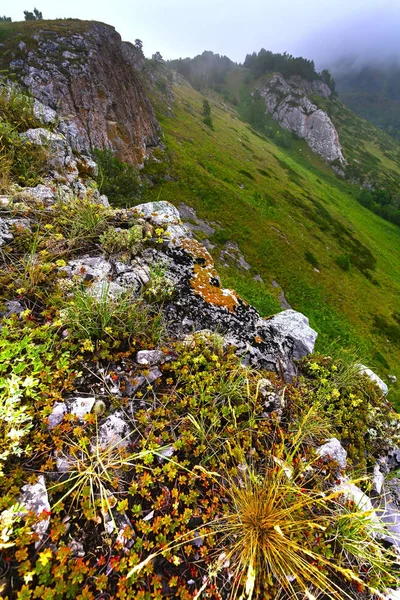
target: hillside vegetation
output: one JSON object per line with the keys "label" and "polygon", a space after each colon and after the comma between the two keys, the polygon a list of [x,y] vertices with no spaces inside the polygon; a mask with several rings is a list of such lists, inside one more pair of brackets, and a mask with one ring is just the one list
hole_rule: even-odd
{"label": "hillside vegetation", "polygon": [[[67,117],[36,101],[19,86],[2,79],[0,90],[0,405],[0,596],[6,600],[207,600],[316,600],[371,600],[398,586],[398,514],[400,419],[388,400],[384,383],[363,372],[349,348],[356,346],[360,358],[384,374],[395,373],[398,356],[399,230],[358,204],[353,194],[356,188],[340,179],[297,138],[282,146],[279,129],[273,128],[273,141],[253,129],[214,91],[205,96],[155,62],[140,74],[152,94],[164,132],[164,144],[149,150],[142,169],[119,161],[109,147],[91,149],[97,163],[76,148],[77,132]],[[268,319],[286,301],[304,310],[320,333],[319,352],[313,352],[316,334],[305,315],[289,310]],[[207,247],[212,250],[226,282],[259,308],[260,313],[223,285]],[[75,31],[72,22],[63,43],[88,41],[83,24]],[[120,39],[114,36],[116,54],[104,66],[115,69],[121,59]],[[110,27],[96,27],[100,43],[110,38]],[[102,43],[91,50],[101,63]],[[96,76],[84,65],[91,84],[96,87]],[[386,524],[371,499],[385,509]],[[179,207],[187,222],[183,224],[175,206]],[[101,109],[109,101],[100,95]],[[396,401],[396,387],[388,397]],[[203,244],[192,237],[189,225]]]}
{"label": "hillside vegetation", "polygon": [[[178,206],[182,202],[196,209],[198,217],[219,224],[209,241],[216,246],[212,251],[222,273],[224,283],[232,286],[264,314],[272,314],[279,308],[278,297],[280,290],[273,287],[272,281],[279,282],[291,306],[307,315],[319,333],[318,348],[325,352],[333,352],[333,348],[356,347],[360,357],[385,377],[389,373],[398,374],[400,350],[400,228],[376,216],[358,203],[359,187],[341,179],[300,140],[290,139],[290,148],[277,147],[276,139],[268,139],[238,118],[237,109],[211,90],[207,95],[212,108],[213,130],[203,123],[203,96],[183,80],[172,87],[175,97],[170,117],[160,111],[159,117],[165,136],[166,149],[164,170],[169,174],[169,182],[162,178],[146,192],[145,198],[167,200]],[[220,258],[220,252],[228,241],[236,242],[252,270],[241,270],[234,261],[228,268]],[[370,147],[380,158],[383,174],[389,176],[380,147],[371,140]],[[359,146],[353,127],[347,134],[346,143],[353,137],[354,153]],[[365,122],[360,123],[372,135],[373,127]],[[391,398],[395,401],[397,387],[393,386]],[[342,121],[344,130],[346,125],[347,112]],[[264,283],[253,280],[259,274]]]}

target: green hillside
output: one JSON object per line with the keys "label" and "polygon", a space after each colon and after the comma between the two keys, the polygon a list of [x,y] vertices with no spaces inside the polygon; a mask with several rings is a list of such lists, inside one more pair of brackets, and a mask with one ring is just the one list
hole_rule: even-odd
{"label": "green hillside", "polygon": [[[194,208],[199,218],[218,223],[220,227],[208,238],[215,247],[212,252],[223,276],[223,284],[234,287],[266,316],[279,310],[278,297],[281,289],[273,287],[272,281],[278,282],[292,307],[305,313],[320,334],[317,349],[323,352],[333,352],[334,348],[355,347],[361,359],[386,379],[388,373],[399,376],[400,336],[400,228],[373,214],[358,203],[359,187],[341,179],[300,140],[293,140],[290,148],[279,147],[239,119],[235,108],[214,92],[208,92],[214,130],[204,124],[202,113],[204,96],[183,80],[172,87],[176,102],[171,104],[172,114],[167,117],[164,110],[160,110],[159,117],[165,136],[169,181],[162,179],[147,191],[146,199],[165,199],[178,206],[183,202]],[[359,119],[347,111],[336,116],[346,150],[353,147],[355,154],[366,151],[369,157],[375,156],[382,177],[398,177],[397,164],[385,155],[381,141],[384,134]],[[238,269],[236,262],[226,268],[218,253],[227,241],[236,242],[252,270]],[[391,400],[399,402],[399,387],[393,386]],[[391,140],[388,152],[399,151],[396,143]],[[254,280],[254,275],[260,275],[264,283]]]}

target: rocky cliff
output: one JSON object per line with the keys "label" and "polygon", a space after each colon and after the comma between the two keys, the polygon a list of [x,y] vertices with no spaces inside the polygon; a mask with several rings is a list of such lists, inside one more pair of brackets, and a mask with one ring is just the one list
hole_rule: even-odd
{"label": "rocky cliff", "polygon": [[292,77],[287,80],[279,73],[272,76],[270,80],[259,88],[259,92],[264,100],[268,111],[274,119],[278,121],[282,127],[305,139],[312,151],[319,155],[326,161],[334,165],[341,172],[346,164],[336,129],[327,113],[315,105],[308,96],[315,93],[325,98],[329,97],[331,92],[327,85],[319,81],[308,82],[300,77]]}
{"label": "rocky cliff", "polygon": [[6,40],[6,50],[2,57],[2,64],[8,72],[16,75],[18,81],[29,89],[33,96],[48,107],[56,109],[64,125],[64,132],[74,150],[87,153],[94,147],[113,149],[122,161],[140,164],[150,148],[159,144],[160,129],[153,109],[144,89],[140,76],[143,65],[142,54],[131,44],[127,46],[113,27],[95,22],[68,21],[44,22],[27,33],[20,23],[15,24],[15,31]]}

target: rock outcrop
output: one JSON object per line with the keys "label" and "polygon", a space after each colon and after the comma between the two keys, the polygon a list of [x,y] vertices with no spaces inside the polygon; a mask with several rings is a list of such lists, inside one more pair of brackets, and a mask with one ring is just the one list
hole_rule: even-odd
{"label": "rock outcrop", "polygon": [[326,161],[333,164],[340,173],[346,164],[341,147],[337,130],[326,112],[319,108],[308,98],[307,94],[316,93],[326,98],[330,93],[329,87],[321,82],[308,82],[298,77],[293,77],[288,80],[278,73],[259,89],[259,93],[264,100],[268,111],[274,119],[278,121],[282,127],[305,139],[311,150],[322,157]]}
{"label": "rock outcrop", "polygon": [[46,106],[41,111],[42,120],[52,119],[52,110],[56,111],[61,119],[60,126],[73,149],[82,153],[89,153],[92,148],[111,148],[124,161],[140,165],[148,149],[159,144],[160,129],[152,107],[143,87],[137,67],[141,65],[140,54],[131,44],[128,52],[119,35],[113,27],[95,22],[82,22],[70,21],[65,23],[44,22],[37,26],[27,44],[17,44],[17,35],[15,47],[10,54],[9,71],[15,74],[19,82],[28,88],[34,97]]}
{"label": "rock outcrop", "polygon": [[86,256],[69,262],[67,266],[62,268],[69,276],[78,275],[92,283],[92,289],[106,280],[111,292],[116,285],[119,290],[128,289],[138,291],[145,283],[143,276],[153,264],[163,264],[166,270],[165,277],[173,283],[174,295],[165,307],[166,319],[170,333],[179,338],[195,331],[207,329],[221,333],[229,344],[235,346],[244,363],[280,373],[287,380],[291,380],[296,373],[295,361],[313,351],[317,333],[310,327],[306,316],[293,310],[288,310],[266,319],[261,317],[257,311],[238,296],[234,291],[222,288],[211,256],[204,246],[192,238],[190,230],[181,223],[179,213],[174,206],[166,202],[152,202],[127,210],[147,220],[153,227],[165,227],[164,244],[159,248],[148,248],[120,273],[118,263],[108,261],[102,256]]}

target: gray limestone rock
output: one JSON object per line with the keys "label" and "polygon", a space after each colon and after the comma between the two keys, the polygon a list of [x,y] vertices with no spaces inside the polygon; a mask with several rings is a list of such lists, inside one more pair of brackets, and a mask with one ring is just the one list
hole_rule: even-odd
{"label": "gray limestone rock", "polygon": [[[50,512],[50,505],[44,476],[40,474],[36,484],[27,484],[22,487],[22,493],[20,499],[20,504],[25,508],[26,512],[32,512],[39,516],[45,511]],[[34,545],[37,547],[39,546],[43,537],[46,533],[50,522],[50,517],[39,521],[32,526],[32,528],[39,537],[39,541]]]}
{"label": "gray limestone rock", "polygon": [[266,321],[267,327],[275,337],[278,336],[283,340],[289,338],[293,340],[292,353],[294,359],[299,359],[308,354],[313,352],[316,339],[318,334],[309,326],[309,321],[306,316],[299,312],[289,309],[278,314]]}
{"label": "gray limestone rock", "polygon": [[25,197],[36,199],[43,203],[47,205],[51,205],[55,200],[57,196],[57,192],[51,187],[41,184],[40,184],[35,187],[30,187],[24,188],[23,193],[24,200],[28,199]]}
{"label": "gray limestone rock", "polygon": [[317,448],[316,451],[319,456],[324,459],[325,462],[333,461],[337,462],[340,469],[345,471],[347,464],[347,452],[342,446],[337,438],[331,438],[323,445]]}
{"label": "gray limestone rock", "polygon": [[[298,80],[291,79],[287,81],[278,72],[268,82],[259,89],[259,93],[264,100],[268,111],[274,119],[278,121],[283,128],[293,132],[301,138],[305,139],[312,151],[320,155],[329,163],[334,163],[342,168],[347,164],[342,151],[337,131],[327,113],[311,102],[305,92],[310,93],[309,86],[305,81],[301,88]],[[326,97],[327,90],[321,87],[320,93]]]}
{"label": "gray limestone rock", "polygon": [[0,217],[0,246],[12,241],[14,236],[13,235],[10,230],[10,219],[5,219]]}
{"label": "gray limestone rock", "polygon": [[87,281],[96,280],[104,281],[108,279],[112,269],[112,265],[102,256],[89,256],[87,255],[81,258],[69,261],[66,267],[61,267],[59,271],[65,271],[70,277],[75,276],[81,277]]}
{"label": "gray limestone rock", "polygon": [[46,125],[50,124],[54,125],[53,124],[57,123],[57,119],[58,119],[56,111],[39,101],[35,97],[33,107],[34,115],[38,121]]}
{"label": "gray limestone rock", "polygon": [[35,129],[30,129],[20,135],[29,142],[43,147],[48,150],[48,162],[49,168],[54,169],[62,174],[67,174],[75,179],[78,175],[77,165],[70,147],[65,137],[59,133],[52,132],[44,128],[37,128]]}
{"label": "gray limestone rock", "polygon": [[53,407],[52,411],[48,418],[47,425],[49,429],[53,429],[61,423],[63,419],[65,414],[68,412],[66,404],[62,402],[56,402]]}
{"label": "gray limestone rock", "polygon": [[16,226],[20,227],[24,229],[29,229],[30,225],[30,219],[21,218],[17,219],[13,218],[6,218],[0,217],[0,247],[5,244],[9,243],[13,240],[14,236],[11,230],[12,226]]}
{"label": "gray limestone rock", "polygon": [[166,361],[166,356],[164,352],[159,350],[142,350],[137,352],[136,357],[136,362],[141,365],[155,365],[162,364]]}
{"label": "gray limestone rock", "polygon": [[155,225],[162,225],[166,226],[166,231],[169,235],[172,241],[176,239],[184,238],[190,235],[190,230],[187,226],[182,224],[179,212],[172,204],[164,201],[157,201],[139,205],[134,208],[135,212],[147,218],[150,218]]}
{"label": "gray limestone rock", "polygon": [[153,384],[156,381],[162,377],[162,373],[158,367],[153,367],[145,377],[146,380],[149,385]]}
{"label": "gray limestone rock", "polygon": [[[57,113],[59,120],[57,127],[76,151],[89,154],[93,147],[108,148],[117,154],[122,161],[142,165],[144,158],[150,154],[152,147],[159,145],[160,128],[139,73],[144,67],[136,67],[142,56],[132,44],[129,51],[113,27],[92,21],[82,35],[66,28],[62,33],[45,29],[32,36],[34,43],[29,45],[29,49],[16,58],[11,56],[6,58],[18,81],[29,89],[34,98]],[[37,108],[38,118],[43,122],[50,123],[53,115]]]}
{"label": "gray limestone rock", "polygon": [[124,447],[129,444],[130,428],[128,424],[124,418],[124,414],[120,411],[111,415],[104,421],[100,424],[98,432],[98,446],[105,448],[111,446],[116,446]]}
{"label": "gray limestone rock", "polygon": [[95,397],[77,397],[68,399],[69,411],[70,413],[82,420],[85,415],[91,412],[96,400]]}
{"label": "gray limestone rock", "polygon": [[356,366],[360,367],[359,368],[359,372],[369,377],[370,380],[372,381],[379,387],[385,397],[388,393],[388,387],[385,382],[383,382],[381,378],[369,368],[364,365],[360,364]]}

